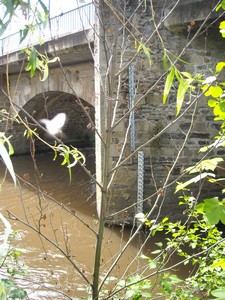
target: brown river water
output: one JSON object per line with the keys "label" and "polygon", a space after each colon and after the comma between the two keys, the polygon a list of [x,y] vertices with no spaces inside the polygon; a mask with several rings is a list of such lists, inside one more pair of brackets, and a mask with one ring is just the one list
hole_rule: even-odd
{"label": "brown river water", "polygon": [[[92,279],[96,239],[95,233],[98,227],[94,199],[94,184],[81,168],[74,167],[71,184],[69,184],[68,170],[65,166],[61,166],[60,160],[53,161],[53,153],[36,154],[35,165],[30,156],[13,157],[13,162],[16,173],[22,178],[16,188],[9,176],[1,183],[0,204],[1,212],[4,216],[8,216],[7,211],[13,213],[19,221],[12,218],[9,220],[13,230],[18,231],[16,239],[12,241],[13,245],[21,250],[20,262],[28,266],[27,275],[18,278],[19,285],[25,288],[29,295],[29,299],[87,299],[86,294],[82,289],[86,288],[87,284],[80,274],[76,271],[76,267],[91,281]],[[116,255],[128,239],[130,234],[130,230],[121,230],[121,227],[113,228],[107,227],[105,231],[102,261],[101,274],[103,275],[108,267],[114,260]],[[140,267],[139,262],[133,260],[137,254],[140,246],[140,238],[137,238],[128,248],[116,267],[111,274],[119,278],[124,274],[129,275]],[[95,166],[94,149],[86,149],[87,167],[94,173]],[[71,263],[58,248],[62,249],[73,263],[75,267]],[[4,175],[4,168],[1,164],[1,180]],[[36,233],[40,229],[43,234],[42,238]],[[32,186],[33,184],[37,189],[36,191]],[[28,226],[22,223],[28,223]]]}

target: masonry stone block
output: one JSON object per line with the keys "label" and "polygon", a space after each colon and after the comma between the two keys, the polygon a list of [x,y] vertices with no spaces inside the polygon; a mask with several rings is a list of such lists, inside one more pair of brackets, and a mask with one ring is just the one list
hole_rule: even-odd
{"label": "masonry stone block", "polygon": [[[205,20],[207,16],[211,13],[211,18],[215,18],[218,16],[216,12],[212,12],[212,10],[216,5],[218,2],[215,0],[207,0],[203,2],[202,0],[181,0],[172,12],[166,19],[164,23],[164,26],[169,30],[174,32],[178,32],[183,30],[186,25],[186,29],[187,28],[187,24],[190,24],[192,20],[193,21],[198,22],[196,21],[201,21]],[[171,9],[174,5],[175,1],[172,1],[172,3],[169,7],[165,9],[165,15],[169,14]]]}
{"label": "masonry stone block", "polygon": [[[207,102],[204,97],[198,101],[197,114],[193,119],[192,111],[188,112],[184,117],[181,122],[171,127],[158,139],[146,145],[143,150],[145,157],[145,180],[144,191],[146,199],[145,206],[147,212],[149,203],[148,196],[155,193],[151,170],[154,169],[155,179],[159,185],[164,181],[180,149],[192,122],[193,122],[193,128],[189,139],[181,153],[173,172],[174,180],[183,168],[193,164],[201,157],[198,152],[199,146],[207,142],[215,133],[216,128],[213,124],[213,120],[210,116],[210,111],[207,107]],[[166,105],[162,105],[162,97],[164,85],[164,79],[148,94],[143,98],[144,100],[135,112],[135,125],[136,147],[146,142],[160,130],[159,125],[163,127],[169,124],[176,117],[176,95],[175,91],[170,96]],[[183,47],[187,44],[187,29],[189,24],[192,20],[196,20],[196,29],[199,23],[204,20],[205,15],[214,4],[213,0],[202,3],[202,1],[180,1],[180,4],[168,20],[165,20],[164,24],[167,28],[160,27],[160,35],[163,37],[166,48],[171,50],[175,55],[179,53]],[[151,50],[153,64],[150,68],[148,61],[143,53],[133,62],[136,86],[136,97],[140,99],[162,74],[163,68],[161,60],[162,56],[162,49],[158,40],[154,37],[147,45]],[[212,57],[217,57],[223,53],[218,51],[219,42],[216,47],[210,47],[213,40],[213,33],[209,30],[207,42],[211,43],[208,46],[203,35],[187,48],[182,57],[187,63],[186,65],[178,62],[176,66],[182,71],[187,71],[194,75],[199,71],[210,69],[215,66],[215,60],[213,61]],[[174,194],[172,186],[166,193],[165,203],[163,211],[161,212],[163,216],[167,215],[179,219],[181,211],[178,206],[178,196]],[[132,20],[143,35],[148,35],[152,33],[154,29],[149,21],[149,13],[141,9],[134,12]],[[132,198],[133,192],[132,186],[124,185],[124,181],[120,184],[118,179],[116,187],[117,191],[124,191],[127,195],[126,199],[133,202],[135,208],[135,195]],[[123,176],[129,177],[132,168],[137,168],[137,158],[135,157],[128,166]],[[113,209],[116,210],[126,206],[126,200],[123,206],[120,196],[115,196],[113,201],[114,205]],[[133,57],[135,51],[131,40],[130,45],[130,52],[126,51],[124,66]],[[117,138],[121,144],[124,137],[123,132],[115,127],[113,134],[113,139]],[[125,95],[123,105],[124,112],[126,112],[129,97],[128,84],[124,90]],[[159,18],[160,13],[163,6],[163,1],[153,2],[156,8],[156,19]],[[137,1],[132,1],[126,14],[131,16],[133,11],[132,8],[136,7]],[[188,96],[185,100],[182,111],[191,100]],[[112,147],[114,161],[116,159],[116,145]],[[118,49],[117,55],[119,57],[122,49]],[[118,118],[122,116],[122,110],[118,114]],[[190,39],[195,32],[190,32]],[[210,56],[207,52],[209,48],[211,52]],[[168,3],[173,5],[175,1]],[[166,14],[170,7],[164,12]],[[204,6],[204,9],[198,10]],[[173,206],[173,212],[170,211]],[[115,60],[119,62],[119,58]],[[129,41],[129,34],[127,38]]]}

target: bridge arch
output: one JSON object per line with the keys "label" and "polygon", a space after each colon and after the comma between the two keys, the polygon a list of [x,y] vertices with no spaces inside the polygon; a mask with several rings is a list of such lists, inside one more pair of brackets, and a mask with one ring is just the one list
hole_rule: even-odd
{"label": "bridge arch", "polygon": [[37,95],[48,92],[55,91],[73,94],[89,103],[89,104],[94,105],[94,70],[92,65],[88,63],[83,63],[81,64],[71,65],[63,68],[63,72],[60,67],[55,67],[50,69],[48,78],[44,81],[40,81],[39,74],[36,74],[34,78],[30,78],[27,73],[22,73],[18,83],[18,75],[13,73],[10,77],[10,90],[12,95],[15,95],[16,104],[22,107],[29,101]]}
{"label": "bridge arch", "polygon": [[[62,141],[66,144],[72,145],[79,148],[86,147],[94,147],[94,138],[95,134],[90,122],[90,118],[94,121],[95,110],[93,105],[82,99],[78,99],[82,102],[81,106],[77,98],[77,97],[72,94],[59,91],[50,91],[37,94],[24,104],[23,110],[19,111],[19,115],[30,124],[31,127],[35,128],[36,126],[23,111],[25,111],[38,121],[42,118],[52,119],[56,114],[63,112],[66,114],[67,118],[66,124],[63,128],[63,132]],[[21,143],[22,135],[24,135],[24,127],[19,124],[13,124],[14,131],[14,135],[16,138],[14,144]],[[52,137],[48,135],[41,129],[37,129],[40,136],[50,143],[54,141]],[[42,142],[36,141],[36,150],[41,151],[46,150],[46,146]],[[25,141],[25,145],[22,147],[23,153],[26,147],[29,152],[29,143]],[[21,149],[21,144],[20,147],[15,146],[15,149]]]}

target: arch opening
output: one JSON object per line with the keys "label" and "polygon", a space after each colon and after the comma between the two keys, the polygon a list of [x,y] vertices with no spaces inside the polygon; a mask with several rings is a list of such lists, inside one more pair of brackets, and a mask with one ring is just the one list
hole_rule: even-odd
{"label": "arch opening", "polygon": [[[62,129],[62,134],[60,137],[64,144],[71,145],[77,148],[81,148],[94,147],[95,141],[95,133],[91,125],[90,118],[94,123],[95,110],[93,105],[82,99],[81,100],[82,106],[79,102],[76,96],[68,93],[56,91],[49,91],[37,95],[31,99],[24,105],[23,109],[35,119],[39,122],[43,118],[50,120],[60,113],[66,113],[66,122]],[[17,152],[21,153],[28,152],[30,147],[29,142],[26,142],[24,137],[25,145],[19,141],[15,148]],[[39,128],[37,128],[38,133],[42,139],[46,140],[49,144],[54,144],[54,138]],[[14,134],[17,140],[19,136],[24,135],[24,126],[14,124]],[[45,151],[47,150],[47,146],[37,139],[35,147],[37,152]],[[18,113],[22,118],[28,122],[32,129],[37,127],[26,115],[22,110]]]}

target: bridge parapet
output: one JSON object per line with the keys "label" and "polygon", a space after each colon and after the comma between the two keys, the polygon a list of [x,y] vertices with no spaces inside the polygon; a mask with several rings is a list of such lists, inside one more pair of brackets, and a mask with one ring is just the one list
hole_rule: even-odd
{"label": "bridge parapet", "polygon": [[2,56],[18,51],[28,46],[38,45],[40,42],[46,42],[52,40],[56,40],[61,37],[83,31],[92,28],[94,24],[95,6],[91,3],[86,5],[85,5],[54,17],[50,19],[46,27],[41,24],[37,24],[37,30],[33,33],[29,34],[27,37],[22,40],[22,31],[17,32],[4,38],[0,39],[1,55]]}

